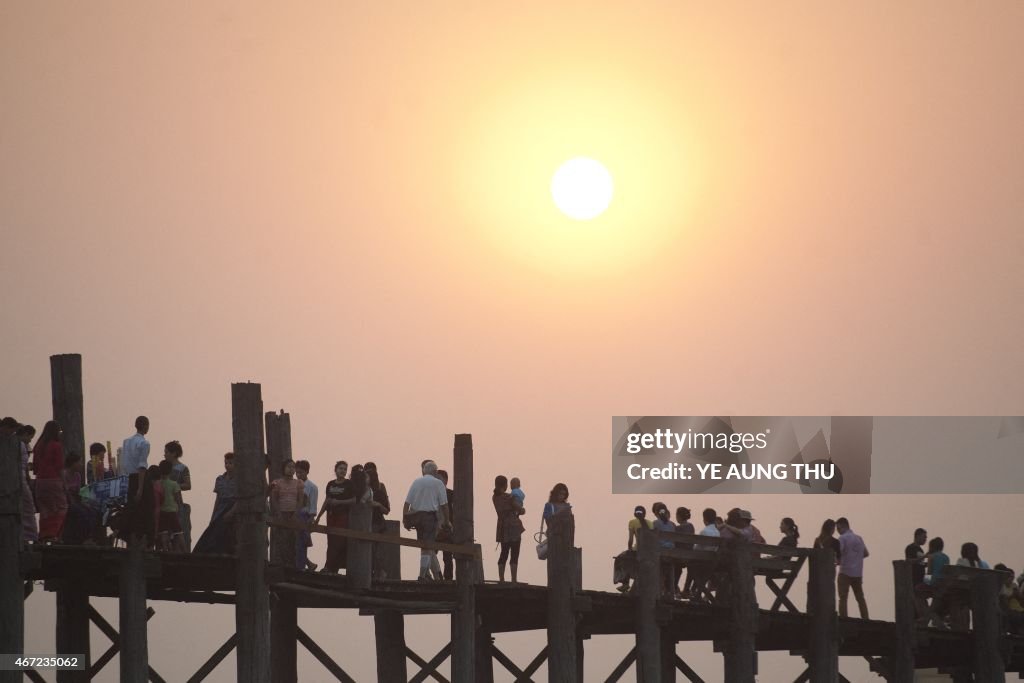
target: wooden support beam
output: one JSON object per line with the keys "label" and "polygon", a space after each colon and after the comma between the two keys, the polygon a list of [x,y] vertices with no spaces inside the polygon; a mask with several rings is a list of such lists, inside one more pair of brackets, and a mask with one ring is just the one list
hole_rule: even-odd
{"label": "wooden support beam", "polygon": [[1004,637],[999,602],[999,594],[1003,579],[1002,572],[980,570],[970,577],[970,602],[972,617],[973,647],[974,654],[973,665],[975,680],[996,683],[1003,683],[1006,679],[1006,667],[1003,659],[1001,643]]}
{"label": "wooden support beam", "polygon": [[283,462],[292,459],[292,449],[290,415],[283,410],[278,413],[272,412],[265,412],[265,419],[266,446],[268,459],[268,480],[273,481],[283,476]]}
{"label": "wooden support beam", "polygon": [[[635,645],[614,669],[604,683],[617,683],[625,673],[637,660],[637,648]],[[638,673],[638,680],[641,680]]]}
{"label": "wooden support beam", "polygon": [[916,631],[915,623],[916,617],[913,577],[913,561],[897,560],[892,562],[894,571],[895,609],[895,653],[891,659],[889,683],[913,683],[915,667]]}
{"label": "wooden support beam", "polygon": [[271,679],[276,683],[297,683],[297,607],[294,593],[280,591],[273,598],[271,608],[270,623],[271,633],[270,637],[271,651],[270,655]]}
{"label": "wooden support beam", "polygon": [[356,683],[345,671],[300,628],[297,628],[298,641],[339,681],[343,683]]}
{"label": "wooden support beam", "polygon": [[124,555],[119,573],[120,596],[119,601],[120,659],[120,683],[145,683],[148,678],[148,647],[146,606],[146,585],[143,571],[144,557],[144,538],[133,536],[128,542],[128,549]]}
{"label": "wooden support beam", "polygon": [[270,630],[269,597],[265,581],[265,569],[267,561],[267,530],[264,519],[266,504],[266,463],[264,450],[263,407],[260,383],[236,383],[231,385],[233,447],[238,496],[236,511],[237,529],[236,600],[236,631],[238,635],[236,654],[238,680],[250,683],[270,683]]}
{"label": "wooden support beam", "polygon": [[[22,533],[21,501],[22,497],[20,447],[17,438],[12,436],[0,436],[0,653],[24,653],[24,601],[26,596],[19,560],[23,544]],[[12,683],[22,681],[22,672],[0,671],[0,683]]]}
{"label": "wooden support beam", "polygon": [[89,459],[85,447],[82,374],[82,358],[80,354],[59,354],[50,357],[53,419],[59,423],[63,431],[62,441],[65,452],[77,452],[82,458],[83,482],[85,467]]}
{"label": "wooden support beam", "polygon": [[350,601],[363,606],[396,609],[406,612],[438,613],[445,612],[450,612],[456,609],[456,603],[449,601],[431,601],[405,600],[377,597],[336,590],[331,590],[307,587],[301,584],[284,582],[272,584],[273,589],[280,591],[287,591],[302,595],[306,595],[322,600],[341,600]]}
{"label": "wooden support beam", "polygon": [[[457,606],[452,615],[452,678],[455,683],[473,683],[476,675],[476,643],[477,625],[476,602],[476,579],[473,562],[460,554],[456,559],[456,574]],[[453,539],[456,545],[468,545],[474,542],[474,520],[473,515],[474,493],[472,436],[468,434],[455,434],[453,447],[454,470],[453,484],[454,498],[454,518]]]}
{"label": "wooden support beam", "polygon": [[808,661],[809,682],[814,683],[838,683],[838,620],[836,612],[835,569],[835,557],[832,548],[816,548],[810,559],[809,568],[808,599],[809,627],[809,652]]}
{"label": "wooden support beam", "polygon": [[237,634],[232,634],[228,639],[200,668],[193,676],[188,679],[187,683],[201,683],[230,653],[236,647],[237,639]]}
{"label": "wooden support beam", "polygon": [[571,511],[552,516],[548,521],[548,546],[547,571],[548,587],[547,620],[548,670],[549,682],[579,682],[577,622],[576,614],[573,609],[577,571],[574,544],[575,521]]}
{"label": "wooden support beam", "polygon": [[56,653],[80,654],[84,656],[84,669],[72,671],[68,670],[57,670],[57,683],[87,683],[89,679],[88,672],[90,665],[89,611],[89,595],[81,585],[74,582],[69,582],[56,593],[57,616],[56,623]]}
{"label": "wooden support beam", "polygon": [[638,670],[638,679],[646,682],[657,683],[674,679],[673,670],[665,670],[665,654],[662,649],[666,643],[662,636],[662,629],[657,617],[657,605],[661,589],[661,573],[658,541],[656,534],[641,526],[637,538],[638,549],[637,553],[638,573],[636,584],[637,597],[636,602],[636,651]]}
{"label": "wooden support beam", "polygon": [[435,670],[449,657],[453,649],[453,644],[449,641],[430,661],[425,662],[415,654],[412,650],[407,648],[407,656],[422,668],[408,683],[421,683],[429,677],[433,678],[440,683],[452,683],[446,678]]}
{"label": "wooden support beam", "polygon": [[756,649],[755,636],[757,632],[759,611],[756,596],[750,544],[743,536],[731,539],[724,549],[728,571],[728,607],[730,615],[730,636],[724,648],[724,681],[754,681],[756,673]]}
{"label": "wooden support beam", "polygon": [[[403,614],[398,609],[377,610],[374,615],[375,638],[377,665],[377,678],[381,681],[408,681],[404,620]],[[374,544],[375,551],[374,562],[374,570],[380,577],[397,580],[401,579],[400,546],[388,544]],[[397,536],[400,534],[400,522],[393,520],[387,520],[385,534]]]}
{"label": "wooden support beam", "polygon": [[[114,627],[93,607],[89,604],[88,609],[88,617],[107,638],[111,641],[111,645],[105,653],[92,663],[88,670],[88,679],[94,678],[103,667],[120,652],[121,645],[120,640],[120,635]],[[153,617],[155,613],[152,607],[146,607],[146,619],[147,621]]]}
{"label": "wooden support beam", "polygon": [[[462,545],[450,543],[419,541],[415,539],[370,532],[358,531],[347,528],[328,527],[323,525],[304,525],[296,521],[286,521],[275,520],[266,522],[268,527],[284,527],[307,530],[312,533],[320,533],[382,544],[387,544],[424,549],[449,552],[458,557],[466,557],[478,559],[482,556],[479,544],[468,544]],[[478,577],[477,583],[481,582]]]}
{"label": "wooden support beam", "polygon": [[[369,589],[372,581],[372,566],[373,544],[364,540],[351,539],[347,545],[347,564],[346,573],[349,589],[358,591]],[[349,507],[349,529],[371,534],[373,510],[370,503],[355,503]]]}
{"label": "wooden support beam", "polygon": [[674,666],[679,672],[683,674],[690,683],[704,683],[703,679],[683,660],[677,655],[673,655],[674,659]]}
{"label": "wooden support beam", "polygon": [[494,683],[494,678],[493,659],[492,654],[495,649],[493,636],[490,631],[482,627],[478,627],[475,634],[475,644],[476,648],[475,659],[475,664],[476,670],[474,679],[476,683]]}

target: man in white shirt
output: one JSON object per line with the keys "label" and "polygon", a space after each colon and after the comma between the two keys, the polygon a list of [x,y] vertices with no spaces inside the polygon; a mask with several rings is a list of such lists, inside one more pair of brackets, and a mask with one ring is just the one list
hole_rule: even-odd
{"label": "man in white shirt", "polygon": [[[707,591],[707,583],[711,573],[709,568],[700,563],[692,563],[688,570],[686,587],[684,586],[684,595],[695,601],[704,599],[704,595]],[[716,523],[717,517],[716,510],[712,508],[706,508],[701,515],[705,526],[698,535],[719,538],[721,534]],[[707,551],[717,551],[718,547],[714,545],[708,545],[694,544],[694,550]],[[685,590],[688,585],[689,591]]]}
{"label": "man in white shirt", "polygon": [[145,437],[149,430],[150,424],[147,416],[138,416],[135,421],[136,434],[124,440],[119,464],[121,474],[129,476],[129,500],[137,502],[141,499],[143,489],[142,485],[148,465],[148,459],[150,451],[150,444]]}
{"label": "man in white shirt", "polygon": [[[450,513],[447,503],[447,492],[443,483],[435,476],[438,468],[433,461],[427,460],[422,463],[422,476],[413,481],[406,498],[403,511],[403,518],[406,529],[415,527],[418,540],[433,542],[437,536],[439,516],[443,527],[450,527]],[[422,549],[419,581],[424,582],[428,581],[428,575],[432,572],[436,581],[441,579],[440,565],[436,556],[436,551]]]}
{"label": "man in white shirt", "polygon": [[[304,523],[308,523],[315,518],[318,511],[318,488],[308,477],[310,466],[309,462],[305,460],[300,460],[295,463],[297,478],[303,482],[307,505],[298,514],[299,519]],[[298,534],[297,545],[296,567],[300,569],[308,569],[314,572],[317,568],[317,564],[308,559],[308,548],[312,546],[312,537],[310,531],[303,531]]]}

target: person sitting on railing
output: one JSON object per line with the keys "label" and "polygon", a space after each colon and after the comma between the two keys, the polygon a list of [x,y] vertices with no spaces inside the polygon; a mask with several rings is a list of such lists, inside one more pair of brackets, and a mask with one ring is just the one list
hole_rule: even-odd
{"label": "person sitting on railing", "polygon": [[985,561],[980,559],[978,545],[972,542],[965,542],[961,548],[961,555],[956,564],[960,566],[984,569],[990,569],[989,564]]}
{"label": "person sitting on railing", "polygon": [[1004,564],[1000,563],[994,566],[995,570],[1004,573],[999,599],[1001,612],[1005,618],[1008,632],[1014,634],[1024,634],[1024,607],[1018,586],[1014,580],[1014,571]]}
{"label": "person sitting on railing", "polygon": [[631,581],[636,575],[636,555],[635,546],[637,533],[641,527],[653,528],[653,522],[646,519],[646,511],[645,506],[635,506],[633,517],[628,521],[628,532],[627,549],[614,558],[613,575],[613,583],[619,584],[616,589],[623,593],[630,590]]}

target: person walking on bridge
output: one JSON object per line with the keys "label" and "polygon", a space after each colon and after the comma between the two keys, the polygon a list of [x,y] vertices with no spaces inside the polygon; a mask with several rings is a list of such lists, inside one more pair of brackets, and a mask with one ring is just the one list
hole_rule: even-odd
{"label": "person walking on bridge", "polygon": [[[450,513],[447,502],[447,494],[444,484],[436,476],[438,468],[433,461],[427,460],[422,463],[422,476],[412,482],[405,501],[403,511],[404,526],[408,529],[415,527],[418,541],[436,542],[440,516],[440,526],[447,528],[451,526]],[[436,579],[441,579],[441,569],[434,550],[421,549],[419,582],[428,582],[431,572]]]}
{"label": "person walking on bridge", "polygon": [[840,560],[839,574],[837,579],[838,595],[838,609],[840,617],[848,617],[847,603],[849,591],[852,587],[858,606],[861,619],[870,619],[863,589],[863,563],[865,558],[869,557],[869,552],[862,538],[851,530],[849,522],[844,516],[836,520],[836,528],[839,532]]}

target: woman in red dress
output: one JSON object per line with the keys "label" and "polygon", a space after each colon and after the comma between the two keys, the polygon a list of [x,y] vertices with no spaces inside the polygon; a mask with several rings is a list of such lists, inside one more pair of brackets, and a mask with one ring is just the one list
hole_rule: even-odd
{"label": "woman in red dress", "polygon": [[39,542],[59,542],[68,508],[68,502],[63,478],[64,462],[64,453],[61,441],[63,432],[59,424],[52,420],[47,422],[33,450],[33,459],[36,476],[36,505],[40,515],[39,526]]}

